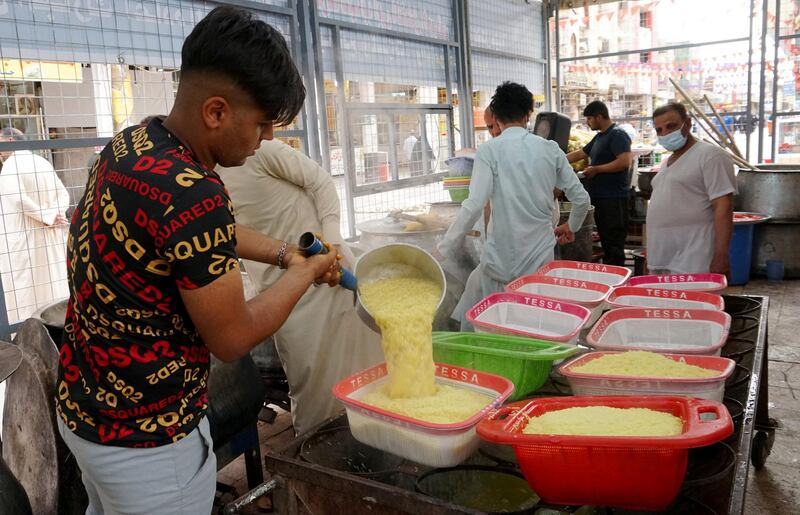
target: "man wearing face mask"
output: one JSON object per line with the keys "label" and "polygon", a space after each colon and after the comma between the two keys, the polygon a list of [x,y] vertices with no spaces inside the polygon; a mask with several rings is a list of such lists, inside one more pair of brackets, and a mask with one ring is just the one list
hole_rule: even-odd
{"label": "man wearing face mask", "polygon": [[578,162],[589,157],[592,163],[583,171],[587,180],[586,187],[595,208],[594,215],[603,251],[603,263],[622,266],[625,261],[624,247],[627,233],[628,199],[630,184],[628,173],[632,157],[630,136],[609,118],[608,107],[597,99],[586,106],[583,113],[591,130],[600,131],[584,148],[571,152],[567,156],[569,163]]}
{"label": "man wearing face mask", "polygon": [[733,225],[732,197],[737,191],[732,159],[720,148],[698,140],[690,133],[691,121],[684,106],[673,102],[656,109],[653,114],[654,125],[660,145],[672,153],[652,182],[653,190],[647,214],[648,265],[652,273],[729,273],[729,246]]}

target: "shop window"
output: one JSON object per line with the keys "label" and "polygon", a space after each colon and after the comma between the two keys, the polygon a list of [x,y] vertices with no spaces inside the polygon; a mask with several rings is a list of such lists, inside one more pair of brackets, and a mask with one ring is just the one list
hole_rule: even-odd
{"label": "shop window", "polygon": [[648,11],[643,11],[639,13],[640,28],[652,28],[652,12]]}

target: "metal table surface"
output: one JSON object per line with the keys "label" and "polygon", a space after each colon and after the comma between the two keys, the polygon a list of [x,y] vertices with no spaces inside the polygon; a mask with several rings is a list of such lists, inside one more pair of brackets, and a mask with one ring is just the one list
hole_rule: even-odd
{"label": "metal table surface", "polygon": [[[731,332],[722,353],[737,361],[737,369],[726,383],[725,400],[734,417],[736,427],[733,435],[710,453],[706,450],[690,451],[689,470],[684,487],[675,502],[663,513],[676,514],[722,513],[743,514],[750,460],[758,467],[763,465],[774,437],[774,426],[768,417],[767,365],[769,297],[753,296],[726,296],[726,311],[732,312]],[[483,512],[424,495],[415,489],[416,480],[432,468],[405,461],[394,469],[373,474],[357,474],[310,462],[301,455],[302,444],[321,432],[347,427],[346,417],[341,416],[325,422],[307,434],[299,436],[282,448],[268,452],[265,458],[266,467],[272,475],[271,483],[258,494],[274,488],[274,503],[278,513],[298,514],[299,500],[318,509],[312,513],[408,513],[440,515],[474,514]],[[638,512],[601,507],[571,507],[540,505],[520,513],[540,513],[541,508],[563,513],[629,514]],[[548,383],[531,396],[565,395],[569,393],[565,378],[554,372]],[[489,455],[481,450],[465,462],[472,465],[486,465]],[[709,476],[689,476],[700,468]],[[255,492],[250,492],[249,500],[253,501]],[[236,509],[229,509],[226,513],[236,513]],[[501,462],[494,458],[494,466]],[[728,458],[718,458],[727,453]]]}
{"label": "metal table surface", "polygon": [[750,376],[743,401],[744,408],[741,431],[737,444],[737,457],[734,469],[733,483],[727,513],[734,515],[744,513],[745,501],[749,469],[751,458],[756,468],[761,469],[774,441],[775,423],[768,416],[768,327],[769,296],[743,296],[761,302],[754,350],[744,362],[749,361]]}

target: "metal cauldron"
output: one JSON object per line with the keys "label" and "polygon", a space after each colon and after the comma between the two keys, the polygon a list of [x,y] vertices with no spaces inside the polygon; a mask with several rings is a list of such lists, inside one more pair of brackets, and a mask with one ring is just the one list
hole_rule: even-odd
{"label": "metal cauldron", "polygon": [[[441,286],[442,292],[437,308],[442,305],[446,291],[446,281],[444,273],[436,259],[423,249],[414,245],[399,243],[395,243],[370,250],[362,255],[357,262],[354,271],[359,285],[363,285],[382,277],[385,265],[393,263],[398,263],[410,265],[418,269],[426,276]],[[360,290],[357,295],[357,312],[360,318],[372,329],[376,332],[380,331],[372,315],[362,302]]]}
{"label": "metal cauldron", "polygon": [[65,323],[68,300],[66,298],[54,302],[39,309],[30,316],[39,320],[44,324],[57,348],[59,348],[61,344]]}
{"label": "metal cauldron", "polygon": [[[587,213],[582,226],[575,234],[575,241],[565,245],[559,245],[560,259],[578,261],[591,262],[593,253],[592,233],[594,228],[594,206],[591,206]],[[571,211],[571,203],[563,201],[560,205],[560,225],[568,221]]]}
{"label": "metal cauldron", "polygon": [[357,228],[360,233],[359,245],[363,250],[367,251],[395,243],[403,243],[416,246],[428,252],[433,251],[446,233],[446,229],[436,229],[417,231],[404,231],[408,221],[404,220],[397,220],[390,217],[370,220],[358,224]]}
{"label": "metal cauldron", "polygon": [[800,222],[800,197],[797,193],[800,189],[800,165],[759,164],[760,171],[741,169],[737,175],[738,194],[735,198],[735,211],[741,211],[762,213],[771,216],[773,222]]}
{"label": "metal cauldron", "polygon": [[653,189],[652,186],[652,181],[658,172],[656,171],[637,171],[637,185],[639,190],[644,193],[648,194],[652,194]]}

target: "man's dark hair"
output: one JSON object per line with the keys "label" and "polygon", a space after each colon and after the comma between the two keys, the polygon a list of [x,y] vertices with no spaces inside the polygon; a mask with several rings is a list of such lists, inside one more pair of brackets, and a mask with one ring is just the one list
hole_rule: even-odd
{"label": "man's dark hair", "polygon": [[683,104],[676,102],[672,101],[654,110],[652,116],[654,120],[657,117],[667,113],[671,111],[675,112],[684,120],[688,119],[688,113],[686,108]]}
{"label": "man's dark hair", "polygon": [[188,77],[196,73],[222,74],[251,96],[252,98],[276,125],[288,125],[300,110],[305,98],[305,90],[299,73],[291,58],[285,39],[277,30],[263,21],[254,18],[253,14],[243,9],[227,6],[221,6],[214,9],[196,25],[183,44],[182,51],[181,77]]}
{"label": "man's dark hair", "polygon": [[609,119],[609,111],[607,106],[600,100],[596,100],[589,103],[585,108],[583,112],[583,117],[600,117],[605,119]]}
{"label": "man's dark hair", "polygon": [[147,126],[152,120],[157,119],[158,119],[163,122],[166,117],[166,115],[148,115],[139,122],[140,127],[141,126]]}
{"label": "man's dark hair", "polygon": [[503,123],[507,123],[520,120],[530,115],[533,110],[533,95],[525,86],[517,83],[506,81],[497,87],[489,106],[496,119]]}

